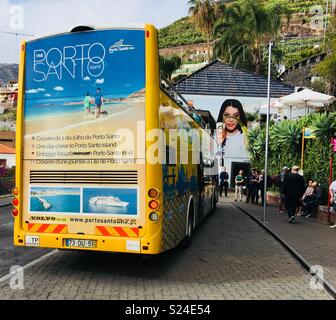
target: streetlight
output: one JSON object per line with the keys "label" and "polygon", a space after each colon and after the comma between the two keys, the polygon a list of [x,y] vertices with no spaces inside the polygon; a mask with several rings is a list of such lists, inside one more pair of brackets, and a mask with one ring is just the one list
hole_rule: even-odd
{"label": "streetlight", "polygon": [[263,205],[264,203],[263,210],[263,220],[262,222],[266,224],[267,223],[266,219],[267,197],[267,186],[268,168],[268,164],[269,142],[270,120],[271,97],[271,75],[272,53],[273,41],[269,41],[269,55],[268,76],[268,96],[267,94],[268,100],[267,116],[266,127],[266,139],[265,158],[264,179],[264,194]]}

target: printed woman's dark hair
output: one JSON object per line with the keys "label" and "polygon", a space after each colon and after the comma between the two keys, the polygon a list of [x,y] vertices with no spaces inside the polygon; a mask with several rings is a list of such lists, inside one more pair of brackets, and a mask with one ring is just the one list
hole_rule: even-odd
{"label": "printed woman's dark hair", "polygon": [[[240,117],[240,121],[246,128],[247,126],[247,121],[245,113],[242,105],[240,102],[240,101],[233,99],[228,99],[227,101],[226,99],[222,105],[217,122],[223,122],[223,116],[225,112],[228,107],[233,107],[237,109],[238,109]],[[237,127],[241,134],[242,133],[243,133],[240,122]]]}

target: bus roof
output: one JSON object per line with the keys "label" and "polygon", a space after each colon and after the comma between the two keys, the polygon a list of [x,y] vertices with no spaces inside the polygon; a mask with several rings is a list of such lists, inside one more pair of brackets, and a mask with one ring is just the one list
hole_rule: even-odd
{"label": "bus roof", "polygon": [[[52,37],[68,34],[70,34],[74,32],[90,32],[94,31],[111,30],[144,30],[146,25],[147,24],[141,23],[143,24],[130,23],[132,24],[126,24],[121,26],[119,25],[114,25],[97,27],[97,28],[91,25],[83,26],[85,25],[73,27],[71,30],[67,31],[61,31],[53,33],[51,33],[43,35],[34,36],[25,42],[28,43],[47,38]],[[86,28],[86,30],[80,31],[75,31],[80,28]]]}

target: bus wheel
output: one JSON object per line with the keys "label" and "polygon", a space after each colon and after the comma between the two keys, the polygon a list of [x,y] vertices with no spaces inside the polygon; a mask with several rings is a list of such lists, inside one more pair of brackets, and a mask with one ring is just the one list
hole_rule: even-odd
{"label": "bus wheel", "polygon": [[192,242],[193,227],[194,217],[194,208],[193,203],[192,201],[189,208],[188,217],[188,222],[186,234],[185,238],[182,240],[181,244],[181,248],[185,249],[189,248]]}

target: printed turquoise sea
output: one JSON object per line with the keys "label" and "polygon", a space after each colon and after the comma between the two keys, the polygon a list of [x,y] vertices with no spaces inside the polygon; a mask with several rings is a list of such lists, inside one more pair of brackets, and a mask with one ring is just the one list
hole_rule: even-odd
{"label": "printed turquoise sea", "polygon": [[[30,100],[26,102],[25,111],[25,119],[30,120],[40,118],[50,117],[60,115],[69,115],[75,113],[84,112],[84,106],[81,99],[77,97],[78,98],[64,98],[54,99],[34,100]],[[122,102],[114,102],[110,103],[103,104],[103,110],[109,111],[113,111],[116,106],[120,106],[126,103]],[[93,112],[95,107],[93,104],[91,107]],[[111,97],[106,97],[107,99],[111,99]]]}
{"label": "printed turquoise sea", "polygon": [[44,212],[67,213],[80,213],[80,195],[56,195],[54,196],[41,196],[41,198],[47,201],[51,206],[49,209],[46,209],[37,197],[31,196],[30,208],[32,212]]}

